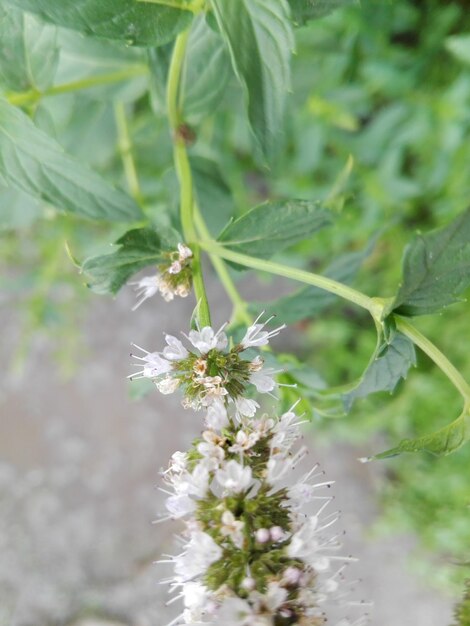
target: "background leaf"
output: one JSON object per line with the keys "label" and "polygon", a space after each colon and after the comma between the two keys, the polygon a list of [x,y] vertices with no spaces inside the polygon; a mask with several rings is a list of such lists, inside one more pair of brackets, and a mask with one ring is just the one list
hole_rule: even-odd
{"label": "background leaf", "polygon": [[82,266],[82,271],[88,282],[88,286],[98,294],[116,294],[131,276],[147,266],[156,265],[164,259],[163,252],[176,248],[177,243],[182,240],[172,231],[160,233],[146,227],[145,229],[134,229],[129,231],[116,241],[115,245],[119,247],[117,251],[111,254],[98,256],[87,259]]}
{"label": "background leaf", "polygon": [[5,187],[0,187],[0,231],[20,229],[28,227],[40,217],[42,213],[40,202],[28,195],[18,190]]}
{"label": "background leaf", "polygon": [[405,250],[403,265],[403,282],[391,308],[402,315],[414,316],[434,313],[459,300],[459,296],[470,286],[470,209],[467,209],[447,226],[424,235],[418,235]]}
{"label": "background leaf", "polygon": [[317,19],[325,16],[339,8],[354,2],[354,0],[289,0],[293,20],[297,23],[302,24],[311,19]]}
{"label": "background leaf", "polygon": [[265,259],[293,244],[305,239],[318,230],[331,223],[333,215],[330,211],[321,207],[320,202],[297,200],[266,203],[256,206],[234,221],[228,224],[219,237],[224,246],[234,251]]}
{"label": "background leaf", "polygon": [[58,48],[56,44],[56,27],[45,24],[32,15],[26,13],[10,5],[3,4],[0,8],[0,86],[15,91],[25,91],[29,89],[43,89],[51,84],[54,76],[58,60]]}
{"label": "background leaf", "polygon": [[137,204],[123,192],[115,188],[90,169],[66,154],[58,143],[36,127],[24,113],[0,99],[0,173],[8,184],[45,201],[60,209],[93,219],[115,221],[132,221],[140,219],[142,214]]}
{"label": "background leaf", "polygon": [[468,415],[464,412],[461,416],[445,427],[433,433],[414,439],[405,439],[401,441],[399,445],[373,457],[375,459],[382,459],[398,455],[405,452],[415,452],[426,451],[438,456],[443,456],[452,453],[463,445],[469,438],[469,430]]}
{"label": "background leaf", "polygon": [[170,41],[191,22],[192,16],[190,12],[163,6],[131,0],[59,0],[8,0],[9,3],[38,15],[45,21],[79,31],[85,34],[124,41],[130,45],[151,46],[160,45]]}
{"label": "background leaf", "polygon": [[287,94],[290,89],[290,56],[294,44],[287,3],[283,0],[211,0],[220,30],[228,46],[235,72],[244,89],[250,124],[263,155],[268,159],[276,154],[282,132]]}
{"label": "background leaf", "polygon": [[182,106],[184,118],[187,122],[194,124],[210,116],[220,103],[223,98],[230,74],[230,60],[222,37],[207,25],[205,18],[201,16],[192,27],[188,41],[187,58],[182,87]]}
{"label": "background leaf", "polygon": [[[314,316],[338,300],[335,295],[313,286],[305,286],[291,294],[274,301],[250,303],[250,310],[255,313],[261,310],[268,310],[270,315],[275,315],[280,322],[291,324]],[[375,244],[375,238],[366,249],[362,251],[349,253],[341,256],[328,266],[324,271],[324,275],[345,284],[351,283],[356,275],[365,259],[369,256]]]}
{"label": "background leaf", "polygon": [[359,382],[354,388],[342,396],[344,407],[348,412],[356,400],[376,392],[385,391],[393,392],[400,380],[406,378],[410,367],[416,365],[416,358],[414,344],[402,334],[397,332],[389,343],[382,344],[375,353]]}
{"label": "background leaf", "polygon": [[194,156],[190,158],[194,179],[194,184],[200,210],[211,233],[216,237],[229,220],[234,210],[234,202],[230,188],[224,178],[217,163],[210,159],[198,156]]}

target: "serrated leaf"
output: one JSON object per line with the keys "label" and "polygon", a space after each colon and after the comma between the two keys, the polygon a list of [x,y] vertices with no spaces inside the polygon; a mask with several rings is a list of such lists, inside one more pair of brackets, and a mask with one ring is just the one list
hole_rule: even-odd
{"label": "serrated leaf", "polygon": [[190,24],[192,17],[190,12],[165,6],[131,0],[8,0],[9,3],[38,15],[45,21],[90,35],[98,37],[120,40],[130,45],[145,46],[153,46],[165,44],[170,41]]}
{"label": "serrated leaf", "polygon": [[[338,300],[335,295],[313,286],[306,286],[289,295],[272,302],[258,302],[250,304],[250,309],[254,312],[262,310],[267,310],[281,322],[288,324],[296,323],[301,320],[313,317]],[[365,259],[369,256],[375,244],[375,238],[365,250],[344,254],[329,265],[325,270],[324,275],[345,284],[351,283],[356,275]]]}
{"label": "serrated leaf", "polygon": [[235,73],[244,90],[250,124],[260,149],[265,158],[270,159],[276,155],[282,133],[287,95],[290,89],[290,57],[294,42],[292,29],[289,16],[289,6],[284,0],[210,0],[221,32],[229,49]]}
{"label": "serrated leaf", "polygon": [[418,235],[405,250],[403,265],[403,282],[390,309],[402,315],[413,316],[434,313],[459,300],[459,296],[470,286],[470,209],[467,209],[447,226],[423,235]]}
{"label": "serrated leaf", "polygon": [[373,459],[383,459],[398,455],[405,452],[416,452],[425,451],[433,454],[437,456],[445,456],[455,451],[468,441],[469,437],[469,428],[468,415],[464,412],[461,416],[445,427],[433,433],[414,439],[405,439],[397,446],[374,456]]}
{"label": "serrated leaf", "polygon": [[302,24],[309,20],[318,19],[325,16],[342,7],[348,5],[353,4],[355,0],[289,0],[293,19],[295,23]]}
{"label": "serrated leaf", "polygon": [[182,107],[184,119],[191,124],[195,124],[214,112],[222,100],[230,74],[230,59],[222,37],[208,26],[205,18],[201,16],[192,27],[188,42],[187,59],[182,88]]}
{"label": "serrated leaf", "polygon": [[56,28],[40,21],[34,16],[26,13],[10,5],[2,5],[0,9],[0,85],[14,91],[26,91],[30,89],[42,90],[51,84],[54,76],[58,60],[58,48],[56,44]]}
{"label": "serrated leaf", "polygon": [[89,87],[81,91],[89,98],[105,99],[134,100],[142,95],[148,87],[149,75],[146,55],[144,50],[137,48],[131,48],[115,41],[100,40],[77,33],[69,30],[59,29],[58,40],[60,48],[60,55],[55,80],[56,86],[73,82],[88,81]]}
{"label": "serrated leaf", "polygon": [[114,243],[118,248],[114,253],[89,258],[82,265],[82,271],[86,278],[90,288],[98,294],[116,294],[131,276],[147,266],[155,265],[163,260],[165,251],[174,249],[180,239],[171,231],[158,232],[152,229],[146,228],[130,230]]}
{"label": "serrated leaf", "polygon": [[199,207],[211,233],[216,237],[230,218],[234,209],[233,197],[230,189],[222,174],[217,163],[209,159],[201,157],[190,157],[191,165],[193,173],[195,189]]}
{"label": "serrated leaf", "polygon": [[143,216],[137,204],[123,192],[115,188],[97,174],[66,154],[58,143],[36,127],[30,119],[18,109],[0,99],[0,174],[5,180],[7,184],[51,204],[59,209],[92,219],[114,221],[135,221]]}
{"label": "serrated leaf", "polygon": [[228,224],[219,237],[219,241],[226,247],[234,251],[265,259],[289,246],[307,238],[315,232],[331,223],[334,215],[315,201],[294,200],[266,203],[254,207],[239,218]]}
{"label": "serrated leaf", "polygon": [[361,378],[354,388],[341,396],[346,412],[350,410],[355,400],[377,392],[384,391],[393,392],[400,380],[406,378],[410,367],[416,365],[416,357],[414,345],[407,337],[397,331],[390,342],[379,345]]}

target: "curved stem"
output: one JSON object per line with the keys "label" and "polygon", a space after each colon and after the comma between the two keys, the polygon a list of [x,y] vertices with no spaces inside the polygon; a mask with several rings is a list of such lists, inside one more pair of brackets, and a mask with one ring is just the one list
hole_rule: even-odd
{"label": "curved stem", "polygon": [[434,363],[439,367],[461,394],[466,404],[470,404],[470,386],[464,379],[460,373],[442,352],[426,337],[414,326],[405,319],[395,315],[395,320],[397,329],[411,340],[416,345],[431,358]]}
{"label": "curved stem", "polygon": [[118,134],[118,146],[129,190],[132,196],[141,207],[143,204],[143,197],[141,191],[136,167],[132,151],[132,145],[126,116],[125,105],[121,102],[115,102],[114,109],[116,123]]}
{"label": "curved stem", "polygon": [[270,261],[263,260],[240,253],[234,252],[213,241],[204,241],[199,245],[210,254],[223,258],[247,267],[281,276],[320,288],[352,302],[357,305],[369,311],[375,319],[379,319],[383,308],[382,302],[378,299],[371,298],[352,288],[330,278]]}
{"label": "curved stem", "polygon": [[180,216],[185,242],[191,247],[193,254],[192,266],[194,291],[197,302],[197,316],[199,324],[203,326],[211,326],[210,312],[202,272],[200,249],[193,219],[193,185],[192,174],[186,146],[185,140],[180,130],[183,120],[179,99],[181,77],[184,65],[187,45],[189,34],[189,29],[178,35],[176,39],[169,71],[167,87],[167,103],[168,115],[171,131],[173,135],[174,155],[175,166],[180,186]]}
{"label": "curved stem", "polygon": [[[240,295],[223,259],[213,254],[209,253],[209,257],[214,268],[225,290],[233,305],[234,309],[233,313],[234,319],[238,319],[249,326],[254,322],[247,310],[247,304],[244,299]],[[211,237],[205,222],[200,212],[199,208],[196,203],[194,206],[194,221],[197,229],[203,240],[208,241]]]}

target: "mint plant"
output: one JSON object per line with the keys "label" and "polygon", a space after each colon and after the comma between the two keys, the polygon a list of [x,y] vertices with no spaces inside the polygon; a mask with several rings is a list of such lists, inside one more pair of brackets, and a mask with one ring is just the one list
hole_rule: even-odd
{"label": "mint plant", "polygon": [[[171,586],[186,606],[173,623],[212,623],[287,626],[325,623],[324,597],[335,591],[348,557],[333,556],[329,550],[340,545],[323,534],[337,515],[323,516],[329,498],[315,492],[326,484],[309,483],[311,472],[294,488],[289,472],[303,459],[303,450],[290,452],[300,433],[292,405],[298,402],[308,412],[345,417],[357,400],[380,391],[392,392],[416,363],[416,347],[425,353],[452,383],[462,400],[462,413],[439,431],[403,441],[371,458],[380,459],[406,452],[452,453],[469,440],[470,386],[449,359],[414,324],[413,317],[438,314],[461,298],[470,285],[470,209],[440,228],[415,236],[404,252],[402,278],[394,296],[370,295],[348,284],[373,245],[333,261],[322,274],[285,262],[280,254],[299,246],[327,227],[343,228],[334,202],[338,189],[320,199],[274,198],[241,211],[208,147],[221,137],[209,127],[226,92],[230,88],[253,163],[275,172],[286,146],[286,122],[292,88],[291,67],[297,27],[349,2],[299,0],[122,0],[109,2],[34,0],[8,0],[1,10],[5,39],[0,51],[0,171],[2,190],[9,202],[44,204],[74,217],[112,224],[116,250],[75,262],[93,291],[113,295],[126,285],[137,288],[136,308],[160,292],[165,301],[193,292],[195,307],[185,344],[169,335],[161,352],[136,347],[137,377],[152,379],[161,393],[183,392],[183,407],[205,413],[201,418],[202,436],[188,452],[175,455],[164,477],[172,491],[167,503],[170,518],[186,518],[184,553],[171,559],[176,570]],[[335,297],[367,312],[377,335],[376,347],[361,378],[339,388],[315,388],[307,369],[287,355],[275,355],[266,345],[286,325],[318,314]],[[92,94],[115,123],[102,141],[116,148],[121,162],[102,175],[93,164],[94,141],[85,144],[86,159],[77,154],[82,132],[68,130],[68,152],[54,131],[54,98]],[[294,293],[265,304],[246,302],[238,290],[236,276],[248,270],[283,277],[301,286]],[[205,288],[206,255],[234,308],[227,326],[215,318]],[[157,126],[160,143],[151,146],[152,156],[137,154],[132,142],[132,124],[143,107],[140,133]],[[320,500],[316,515],[305,519],[299,511],[301,502]],[[161,159],[169,172],[156,177],[143,172]],[[347,610],[337,625],[364,624],[365,615],[349,616]],[[278,317],[270,331],[260,320],[261,310]],[[80,100],[66,100],[72,118],[80,112]],[[274,397],[268,412],[259,394]],[[205,138],[206,153],[197,153],[201,135]],[[123,171],[127,192],[116,184]],[[348,173],[349,165],[338,176],[338,186]],[[81,128],[85,133],[89,122],[85,113]]]}

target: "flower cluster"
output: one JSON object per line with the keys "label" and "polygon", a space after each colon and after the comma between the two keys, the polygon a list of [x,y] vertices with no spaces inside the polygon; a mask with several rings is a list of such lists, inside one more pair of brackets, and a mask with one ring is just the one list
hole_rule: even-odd
{"label": "flower cluster", "polygon": [[248,328],[240,343],[230,346],[224,327],[215,332],[210,326],[191,331],[185,336],[188,342],[187,348],[180,339],[166,334],[166,345],[161,352],[151,352],[135,346],[142,354],[133,356],[140,362],[136,365],[142,369],[129,378],[148,378],[154,381],[161,393],[170,394],[180,388],[184,395],[183,405],[187,408],[199,409],[203,408],[207,410],[206,418],[213,427],[222,426],[227,418],[227,408],[232,403],[235,407],[236,413],[240,416],[254,416],[259,404],[254,400],[246,397],[249,386],[253,386],[259,393],[271,393],[275,388],[274,376],[277,372],[273,368],[265,367],[264,362],[259,354],[251,358],[245,358],[245,350],[267,345],[270,339],[278,334],[284,325],[278,327],[270,331],[264,329],[268,322],[259,323],[259,318]]}
{"label": "flower cluster", "polygon": [[[320,626],[326,623],[324,603],[336,595],[346,566],[351,559],[339,555],[340,543],[328,530],[338,518],[338,513],[327,514],[326,509],[332,498],[326,492],[331,483],[326,482],[316,466],[291,485],[291,473],[306,455],[306,448],[296,445],[300,436],[298,416],[291,410],[279,417],[229,418],[222,428],[207,427],[188,453],[177,452],[173,455],[169,468],[163,474],[169,496],[166,503],[168,514],[164,519],[181,519],[185,521],[182,552],[164,561],[174,566],[174,576],[169,580],[176,599],[183,599],[185,609],[171,624],[184,624],[238,626]],[[355,621],[345,617],[336,626],[359,626],[366,623],[364,615]],[[302,512],[303,506],[316,503],[316,513],[309,517]]]}
{"label": "flower cluster", "polygon": [[184,244],[179,243],[176,251],[164,253],[165,261],[157,266],[157,273],[152,276],[146,276],[138,281],[129,283],[134,286],[137,293],[137,302],[133,308],[134,311],[147,299],[160,292],[166,302],[173,300],[175,296],[187,297],[191,289],[192,283],[192,275],[191,260],[193,255],[191,249]]}

